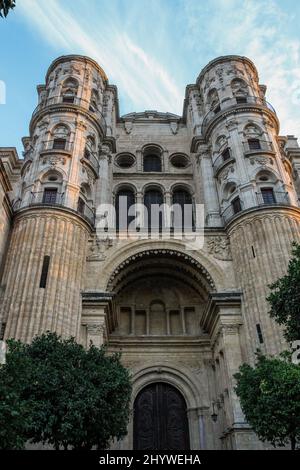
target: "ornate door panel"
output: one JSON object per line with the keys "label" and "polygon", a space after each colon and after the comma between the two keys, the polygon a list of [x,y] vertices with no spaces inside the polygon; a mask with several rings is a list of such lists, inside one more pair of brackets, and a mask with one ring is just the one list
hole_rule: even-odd
{"label": "ornate door panel", "polygon": [[146,387],[140,392],[135,401],[134,410],[134,449],[143,450],[189,450],[189,434],[185,400],[177,389],[165,383],[156,383]]}

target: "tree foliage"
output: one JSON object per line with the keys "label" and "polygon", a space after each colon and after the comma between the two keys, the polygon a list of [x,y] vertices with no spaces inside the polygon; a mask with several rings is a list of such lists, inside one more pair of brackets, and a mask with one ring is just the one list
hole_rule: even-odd
{"label": "tree foliage", "polygon": [[29,379],[29,375],[31,367],[27,358],[23,353],[23,347],[20,343],[14,342],[10,342],[10,352],[7,357],[7,362],[5,366],[0,366],[0,449],[10,450],[9,449],[15,450],[22,449],[27,439],[26,435],[31,423],[29,404],[22,394],[24,385]]}
{"label": "tree foliage", "polygon": [[270,314],[279,324],[284,325],[284,335],[287,341],[290,342],[300,339],[300,245],[295,243],[293,245],[292,258],[289,263],[288,267],[288,271],[286,275],[270,286],[271,292],[267,299],[271,306]]}
{"label": "tree foliage", "polygon": [[[0,433],[0,448],[12,448],[15,442],[13,434],[14,428],[19,431],[18,448],[22,447],[27,438],[32,442],[39,442],[52,445],[56,448],[90,449],[94,446],[99,449],[106,449],[112,439],[120,439],[126,435],[129,416],[129,406],[131,391],[131,385],[128,370],[122,366],[119,354],[107,355],[105,348],[98,349],[92,345],[87,351],[73,339],[63,340],[54,333],[48,333],[34,339],[30,346],[9,340],[9,352],[7,356],[7,363],[0,371],[0,393],[3,400],[0,410],[7,406],[8,419],[2,421],[3,435],[11,427],[11,445],[3,440]],[[17,412],[18,416],[13,419],[8,415]],[[1,383],[8,384],[4,388]]]}
{"label": "tree foliage", "polygon": [[5,17],[8,15],[9,11],[13,9],[16,5],[16,1],[14,0],[0,0],[0,15],[1,17]]}
{"label": "tree foliage", "polygon": [[236,391],[241,403],[242,409],[248,422],[261,440],[270,442],[274,446],[284,446],[290,441],[292,450],[294,449],[297,441],[300,437],[300,367],[282,356],[278,358],[268,357],[258,354],[255,368],[245,363],[240,368],[239,373],[235,374],[235,378],[237,381]]}

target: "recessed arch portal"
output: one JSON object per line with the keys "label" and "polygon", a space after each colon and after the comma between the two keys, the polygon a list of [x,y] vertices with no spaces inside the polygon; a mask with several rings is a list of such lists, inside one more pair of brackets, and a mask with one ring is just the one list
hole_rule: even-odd
{"label": "recessed arch portal", "polygon": [[132,256],[121,263],[111,276],[107,289],[114,293],[118,316],[118,326],[114,334],[124,336],[157,336],[162,337],[184,335],[198,336],[202,334],[199,324],[200,317],[207,303],[210,292],[215,290],[214,283],[206,270],[189,255],[171,250],[149,250]]}

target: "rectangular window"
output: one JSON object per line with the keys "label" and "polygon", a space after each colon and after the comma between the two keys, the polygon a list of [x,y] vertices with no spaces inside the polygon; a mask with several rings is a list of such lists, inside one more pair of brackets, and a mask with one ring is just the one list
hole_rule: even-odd
{"label": "rectangular window", "polygon": [[66,140],[64,139],[54,139],[53,144],[53,149],[61,150],[65,150],[66,146]]}
{"label": "rectangular window", "polygon": [[2,323],[1,325],[0,332],[0,340],[3,340],[4,338],[5,331],[6,325],[6,323]]}
{"label": "rectangular window", "polygon": [[245,97],[237,97],[236,100],[237,104],[243,104],[247,103],[247,98]]}
{"label": "rectangular window", "polygon": [[81,198],[79,196],[78,203],[78,212],[82,215],[84,215],[85,211],[85,201]]}
{"label": "rectangular window", "polygon": [[214,110],[214,114],[218,114],[221,110],[221,108],[219,104]]}
{"label": "rectangular window", "polygon": [[263,336],[262,333],[260,324],[256,324],[257,333],[260,345],[261,344],[265,343],[264,342]]}
{"label": "rectangular window", "polygon": [[67,95],[63,96],[63,103],[74,103],[74,96],[70,95]]}
{"label": "rectangular window", "polygon": [[44,191],[43,196],[43,200],[41,201],[45,204],[56,204],[57,200],[57,188],[46,188]]}
{"label": "rectangular window", "polygon": [[273,189],[271,188],[261,188],[262,199],[264,204],[275,204],[276,202],[276,201]]}
{"label": "rectangular window", "polygon": [[241,202],[239,197],[238,197],[234,199],[231,204],[232,204],[233,209],[234,213],[235,214],[241,212],[242,210]]}
{"label": "rectangular window", "polygon": [[249,150],[261,150],[261,144],[259,139],[250,139],[248,140]]}
{"label": "rectangular window", "polygon": [[229,148],[226,148],[222,153],[223,161],[229,160],[231,157],[230,151]]}
{"label": "rectangular window", "polygon": [[46,288],[48,274],[50,261],[50,256],[44,256],[43,264],[42,269],[40,281],[40,288]]}

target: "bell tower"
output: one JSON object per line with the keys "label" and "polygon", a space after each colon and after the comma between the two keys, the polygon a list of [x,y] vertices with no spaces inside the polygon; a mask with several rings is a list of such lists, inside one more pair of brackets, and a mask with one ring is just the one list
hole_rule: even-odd
{"label": "bell tower", "polygon": [[[269,285],[284,274],[291,254],[292,240],[299,240],[300,218],[297,193],[293,181],[293,172],[291,164],[282,148],[282,140],[279,136],[279,122],[274,108],[265,99],[266,86],[260,85],[257,71],[253,63],[245,57],[228,56],[218,58],[206,66],[198,78],[197,82],[203,113],[202,127],[197,149],[206,199],[207,225],[222,224],[229,236],[237,285],[243,293],[243,328],[247,346],[246,357],[253,358],[255,349],[259,348],[268,353],[275,354],[281,351],[284,345],[279,326],[269,317],[267,300]],[[222,216],[218,220],[218,213]]]}
{"label": "bell tower", "polygon": [[[94,228],[96,202],[101,176],[100,162],[104,159],[102,147],[107,133],[105,114],[113,119],[109,105],[111,94],[105,73],[93,59],[75,55],[61,57],[54,61],[47,72],[45,85],[38,86],[39,101],[30,121],[30,137],[23,139],[25,151],[19,192],[14,202],[14,222],[7,260],[2,280],[4,296],[1,312],[2,322],[5,326],[5,336],[29,341],[37,334],[50,330],[64,336],[79,336],[81,312],[81,291],[88,239]],[[112,124],[108,134],[113,135]]]}

